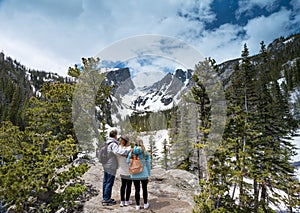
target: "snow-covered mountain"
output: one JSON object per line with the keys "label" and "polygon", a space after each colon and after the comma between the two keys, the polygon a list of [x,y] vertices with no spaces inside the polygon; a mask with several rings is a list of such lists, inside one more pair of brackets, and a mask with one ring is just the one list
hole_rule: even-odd
{"label": "snow-covered mountain", "polygon": [[181,96],[187,92],[191,85],[192,70],[186,70],[178,69],[173,72],[175,73],[168,73],[159,80],[150,86],[140,88],[135,86],[131,78],[130,70],[127,67],[122,69],[118,69],[107,72],[107,82],[114,85],[113,96],[113,105],[115,105],[116,111],[123,117],[137,111],[140,112],[150,111],[153,112],[161,111],[172,108],[172,107],[177,105],[181,101]]}

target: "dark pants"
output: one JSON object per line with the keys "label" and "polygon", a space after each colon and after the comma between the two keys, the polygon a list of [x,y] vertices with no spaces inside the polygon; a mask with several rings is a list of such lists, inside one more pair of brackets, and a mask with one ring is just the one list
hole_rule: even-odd
{"label": "dark pants", "polygon": [[[121,201],[129,201],[130,196],[131,192],[132,180],[128,178],[130,177],[121,176],[121,186],[120,193]],[[126,199],[125,196],[125,191],[126,193]]]}
{"label": "dark pants", "polygon": [[105,201],[109,201],[111,199],[113,184],[114,184],[115,176],[109,173],[104,171],[103,186],[103,200]]}
{"label": "dark pants", "polygon": [[148,194],[147,189],[148,179],[143,179],[145,180],[133,180],[135,188],[135,195],[136,205],[139,206],[140,204],[140,182],[142,185],[143,194],[144,204],[148,203]]}

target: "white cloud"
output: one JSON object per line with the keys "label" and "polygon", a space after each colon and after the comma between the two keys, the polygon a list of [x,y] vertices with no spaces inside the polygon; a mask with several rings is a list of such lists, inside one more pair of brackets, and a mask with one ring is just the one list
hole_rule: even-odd
{"label": "white cloud", "polygon": [[292,0],[291,3],[291,5],[293,5],[294,10],[299,11],[300,9],[300,1],[298,0]]}
{"label": "white cloud", "polygon": [[[52,1],[34,1],[31,3],[28,1],[5,1],[1,3],[0,12],[0,17],[1,21],[0,25],[2,32],[0,35],[0,45],[5,54],[9,54],[17,59],[23,64],[31,68],[34,68],[61,73],[67,73],[67,67],[75,63],[74,57],[76,50],[76,42],[80,41],[78,36],[73,36],[74,31],[72,32],[71,26],[75,25],[75,21],[73,21],[74,13],[81,10],[73,10],[75,7],[69,8],[74,11],[69,12],[67,5],[63,3],[59,5],[52,3]],[[56,9],[57,7],[61,9]]]}
{"label": "white cloud", "polygon": [[146,57],[144,56],[152,57],[154,56],[162,58],[167,58],[172,61],[176,61],[176,63],[181,64],[185,67],[189,68],[193,68],[196,63],[203,59],[203,56],[194,48],[183,41],[170,36],[152,35],[145,35],[128,38],[121,40],[113,44],[106,48],[96,55],[105,61],[111,61],[115,62],[122,61],[126,61],[137,57]]}
{"label": "white cloud", "polygon": [[235,58],[240,56],[242,44],[242,38],[238,35],[243,32],[243,28],[237,25],[228,24],[224,24],[218,28],[211,31],[205,31],[197,44],[196,42],[197,48],[205,57],[211,57],[215,59],[219,63],[223,62],[231,58]]}
{"label": "white cloud", "polygon": [[133,58],[127,61],[127,65],[130,69],[133,77],[132,80],[136,87],[138,87],[149,86],[158,81],[162,79],[166,74],[165,69],[167,68],[173,72],[177,69],[182,69],[186,70],[186,67],[183,66],[179,64],[175,61],[168,59],[170,58],[158,57],[160,56],[151,57],[147,56],[149,57],[141,57]]}
{"label": "white cloud", "polygon": [[247,25],[244,28],[248,36],[248,39],[243,42],[246,42],[250,50],[250,54],[256,54],[259,52],[260,46],[260,42],[263,41],[267,44],[271,42],[276,38],[278,38],[284,34],[290,34],[287,32],[291,32],[289,28],[291,25],[293,21],[288,18],[290,17],[291,13],[292,12],[284,8],[283,8],[278,12],[274,13],[271,15],[267,17],[263,16],[258,17],[249,21]]}
{"label": "white cloud", "polygon": [[[282,7],[281,10],[267,17],[261,16],[248,20],[248,23],[243,27],[238,25],[226,24],[220,26],[212,31],[205,31],[197,45],[197,49],[206,57],[213,57],[219,63],[229,59],[240,57],[243,48],[243,44],[247,43],[251,55],[259,53],[260,47],[260,42],[263,41],[268,44],[280,36],[288,36],[293,32],[294,28],[293,26],[299,26],[300,19],[300,15],[295,15],[293,19],[291,19],[292,11]],[[271,1],[249,1],[249,3],[257,4],[261,3],[261,6],[271,4]]]}
{"label": "white cloud", "polygon": [[[95,55],[108,45],[120,39],[136,35],[147,34],[158,34],[174,36],[179,36],[194,28],[203,29],[197,21],[192,21],[178,16],[178,10],[187,11],[192,10],[195,5],[194,1],[132,1],[108,1],[70,0],[61,2],[57,0],[39,1],[21,1],[14,0],[10,1],[3,1],[0,7],[1,30],[0,43],[2,50],[31,68],[53,71],[66,75],[67,67],[80,61],[81,57],[89,57]],[[199,4],[198,13],[203,14],[203,19],[208,20],[211,15],[204,3]],[[6,44],[8,41],[7,37],[12,39],[11,44]],[[55,63],[72,63],[56,66]],[[32,47],[30,49],[24,48],[29,46]],[[58,67],[65,67],[57,70]],[[36,55],[38,49],[40,53]],[[196,33],[200,33],[197,29]]]}
{"label": "white cloud", "polygon": [[[193,46],[205,56],[214,57],[218,62],[239,57],[243,42],[247,41],[251,45],[259,45],[260,40],[270,41],[287,32],[284,24],[298,26],[300,17],[296,12],[293,20],[289,20],[290,11],[283,9],[279,12],[269,17],[261,17],[251,20],[244,29],[247,33],[249,40],[241,36],[243,30],[240,25],[225,24],[213,30],[205,30],[205,24],[213,22],[217,17],[211,9],[212,0],[195,1],[191,0],[169,0],[163,1],[157,0],[147,1],[123,0],[111,1],[74,0],[45,0],[41,1],[29,0],[25,1],[13,0],[3,0],[0,5],[0,51],[15,58],[27,67],[56,72],[65,76],[68,67],[80,62],[82,57],[94,56],[118,40],[138,35],[149,34],[154,34],[174,37],[182,40]],[[267,8],[272,8],[273,0],[253,0],[249,1],[240,1],[240,12],[244,12],[247,8],[251,8],[255,5]],[[292,0],[295,10],[299,7],[299,1]],[[268,28],[264,28],[263,21],[269,23]]]}
{"label": "white cloud", "polygon": [[238,2],[239,8],[237,12],[237,15],[239,15],[246,12],[251,11],[252,8],[253,10],[253,7],[257,6],[261,8],[265,8],[266,10],[271,12],[275,8],[278,6],[278,2],[277,2],[273,0],[241,0]]}

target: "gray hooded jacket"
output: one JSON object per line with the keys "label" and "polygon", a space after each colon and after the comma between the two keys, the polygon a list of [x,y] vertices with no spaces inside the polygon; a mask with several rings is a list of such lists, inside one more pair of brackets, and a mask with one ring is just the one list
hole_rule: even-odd
{"label": "gray hooded jacket", "polygon": [[108,145],[108,161],[104,164],[102,164],[103,166],[104,171],[109,173],[110,174],[115,175],[118,167],[118,162],[116,154],[118,150],[119,144],[119,142],[113,138],[107,138],[109,139],[105,142],[110,145]]}

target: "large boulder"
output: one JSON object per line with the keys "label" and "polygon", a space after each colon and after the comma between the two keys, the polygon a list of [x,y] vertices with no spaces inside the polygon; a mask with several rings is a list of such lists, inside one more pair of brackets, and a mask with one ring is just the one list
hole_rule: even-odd
{"label": "large boulder", "polygon": [[[192,212],[194,205],[193,196],[200,192],[199,182],[196,176],[188,172],[181,170],[170,170],[166,171],[160,168],[151,170],[151,177],[149,178],[148,191],[149,195],[148,196],[150,206],[150,210],[139,210],[143,212],[149,211],[153,212],[184,213]],[[113,206],[102,206],[101,202],[102,198],[102,186],[103,172],[101,164],[96,164],[91,166],[90,169],[84,174],[83,178],[86,184],[94,188],[99,193],[84,203],[83,211],[88,213],[93,212],[130,212],[135,211],[134,186],[132,186],[131,200],[133,201],[133,205],[126,207],[119,207],[120,197],[119,193],[120,189],[120,177],[117,173],[113,191],[113,198],[117,200],[117,204]],[[141,204],[143,204],[142,193],[141,194]]]}

